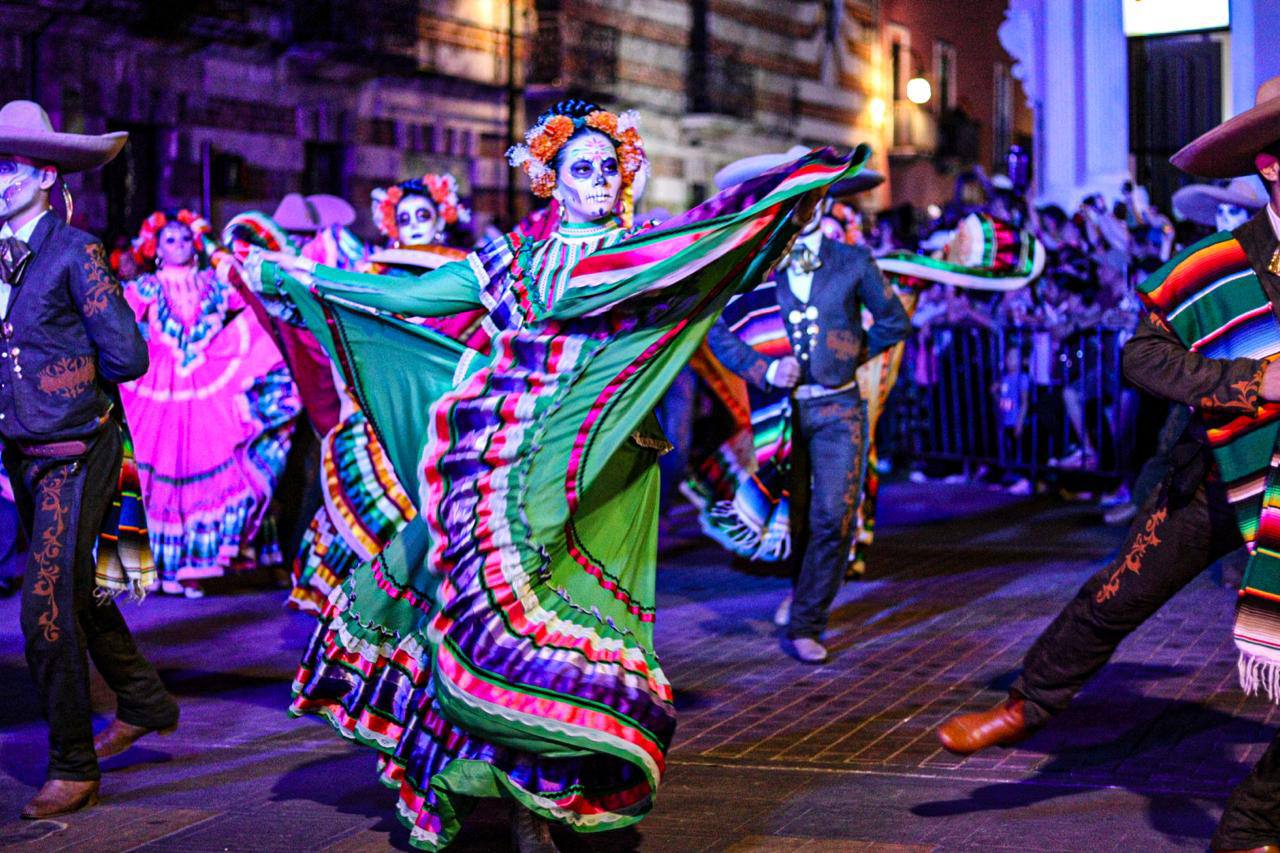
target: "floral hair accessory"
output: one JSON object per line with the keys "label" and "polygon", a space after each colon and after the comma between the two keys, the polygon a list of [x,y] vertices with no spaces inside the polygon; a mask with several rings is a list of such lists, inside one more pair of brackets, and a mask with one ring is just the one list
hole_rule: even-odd
{"label": "floral hair accessory", "polygon": [[155,211],[144,221],[137,237],[132,241],[130,252],[139,264],[154,263],[157,252],[159,235],[168,224],[177,223],[184,225],[191,231],[194,243],[198,252],[208,258],[216,247],[212,234],[212,226],[199,214],[186,208],[173,212]]}
{"label": "floral hair accessory", "polygon": [[609,137],[615,145],[624,194],[648,163],[638,128],[638,113],[631,110],[616,114],[582,101],[568,101],[559,103],[546,112],[526,134],[526,142],[509,148],[507,155],[510,164],[523,170],[530,180],[533,193],[542,198],[551,198],[557,182],[554,160],[574,133],[586,128],[598,131]]}
{"label": "floral hair accessory", "polygon": [[459,200],[457,179],[452,175],[428,173],[419,178],[404,181],[385,190],[375,190],[372,195],[375,222],[381,233],[392,240],[399,240],[398,227],[396,223],[396,207],[406,195],[419,195],[430,199],[446,224],[469,223],[471,219],[471,211]]}

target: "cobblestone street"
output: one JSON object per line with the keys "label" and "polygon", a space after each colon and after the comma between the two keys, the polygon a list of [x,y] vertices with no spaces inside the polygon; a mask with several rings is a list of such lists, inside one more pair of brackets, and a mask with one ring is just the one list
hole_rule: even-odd
{"label": "cobblestone street", "polygon": [[[738,567],[696,534],[689,514],[665,543],[659,582],[658,646],[678,697],[680,727],[656,810],[635,829],[595,836],[557,835],[566,850],[782,850],[1205,849],[1227,792],[1261,754],[1280,716],[1266,701],[1240,694],[1230,633],[1233,595],[1208,571],[1130,639],[1069,711],[1019,747],[960,759],[941,751],[931,730],[945,715],[994,703],[1011,681],[1030,642],[1087,576],[1119,545],[1122,532],[1099,527],[1096,509],[1044,499],[1015,499],[980,487],[900,484],[881,490],[882,522],[869,580],[848,584],[840,595],[828,640],[835,657],[824,667],[806,667],[781,654],[771,617],[787,581],[751,566]],[[189,601],[158,597],[124,610],[142,645],[183,705],[183,725],[104,765],[103,805],[60,821],[20,822],[16,813],[44,777],[44,738],[21,653],[16,600],[0,601],[0,844],[26,850],[407,850],[407,836],[393,816],[394,795],[377,784],[372,753],[347,745],[316,720],[292,721],[285,714],[289,683],[311,619],[282,610],[283,592],[250,592]],[[505,812],[487,803],[477,811],[455,850],[505,850]],[[100,711],[106,720],[112,700],[102,688]]]}

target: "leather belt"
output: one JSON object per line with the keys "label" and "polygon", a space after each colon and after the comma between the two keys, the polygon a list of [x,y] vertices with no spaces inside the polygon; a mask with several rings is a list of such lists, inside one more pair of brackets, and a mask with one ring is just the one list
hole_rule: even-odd
{"label": "leather belt", "polygon": [[798,400],[808,400],[837,394],[857,387],[857,380],[856,379],[837,387],[830,387],[819,384],[806,384],[797,386],[793,389],[792,396]]}
{"label": "leather belt", "polygon": [[44,443],[14,442],[18,450],[27,456],[35,458],[63,458],[81,456],[87,454],[90,448],[90,442],[82,440],[68,440],[64,441]]}

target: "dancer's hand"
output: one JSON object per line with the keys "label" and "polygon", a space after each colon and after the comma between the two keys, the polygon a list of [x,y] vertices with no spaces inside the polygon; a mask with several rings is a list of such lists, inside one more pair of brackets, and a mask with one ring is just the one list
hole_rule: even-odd
{"label": "dancer's hand", "polygon": [[771,371],[772,375],[769,379],[770,383],[779,388],[792,388],[799,382],[801,371],[799,363],[795,357],[785,356],[775,361]]}
{"label": "dancer's hand", "polygon": [[1268,401],[1280,401],[1280,361],[1273,361],[1268,365],[1264,374],[1261,390],[1261,396]]}

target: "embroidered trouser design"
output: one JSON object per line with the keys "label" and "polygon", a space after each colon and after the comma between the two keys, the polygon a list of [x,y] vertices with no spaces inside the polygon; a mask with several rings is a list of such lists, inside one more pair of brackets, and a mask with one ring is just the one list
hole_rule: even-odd
{"label": "embroidered trouser design", "polygon": [[165,727],[177,721],[177,706],[167,694],[154,668],[140,655],[114,601],[94,599],[94,544],[120,471],[121,441],[118,430],[112,425],[94,441],[85,456],[66,458],[31,458],[6,447],[3,461],[13,484],[21,520],[32,541],[24,577],[21,619],[26,655],[43,714],[50,724],[49,778],[84,780],[100,777],[93,745],[88,663],[90,657],[118,698],[117,716],[125,722],[146,727]]}
{"label": "embroidered trouser design", "polygon": [[1120,643],[1211,563],[1241,546],[1242,541],[1220,483],[1202,484],[1191,497],[1176,498],[1166,481],[1157,489],[1133,523],[1118,556],[1093,575],[1036,641],[1024,660],[1024,671],[1013,688],[1027,699],[1027,719],[1038,725],[1067,706],[1079,689],[1108,661]]}
{"label": "embroidered trouser design", "polygon": [[29,559],[36,574],[35,582],[31,585],[31,594],[46,601],[37,623],[45,641],[49,643],[57,642],[63,634],[58,624],[57,584],[61,573],[61,562],[67,530],[69,507],[64,498],[71,475],[69,465],[56,468],[39,482],[37,522],[31,553]]}

